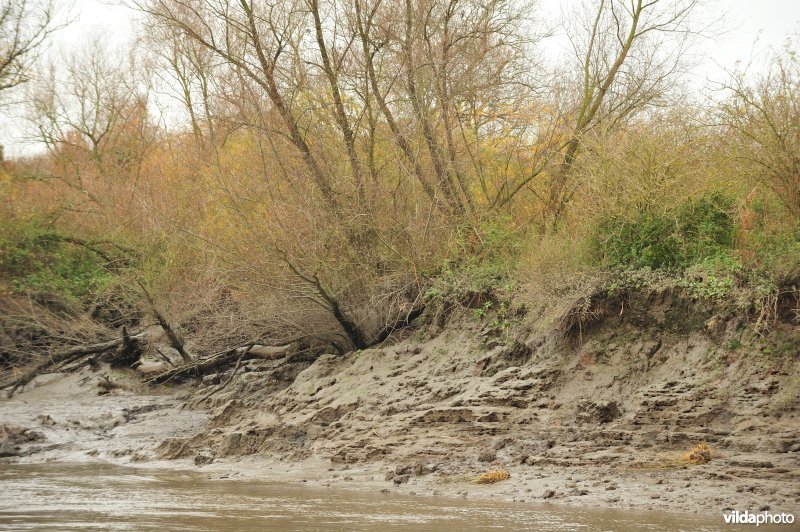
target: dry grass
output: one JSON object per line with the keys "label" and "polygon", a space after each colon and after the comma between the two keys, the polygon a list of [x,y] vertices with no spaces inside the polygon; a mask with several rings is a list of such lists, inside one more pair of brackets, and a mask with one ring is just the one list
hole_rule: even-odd
{"label": "dry grass", "polygon": [[108,328],[91,319],[90,315],[68,302],[49,296],[41,301],[36,301],[33,296],[4,294],[0,286],[0,389],[15,380],[29,369],[46,360],[54,352],[71,346],[94,343],[99,338],[107,338],[110,333]]}
{"label": "dry grass", "polygon": [[579,337],[584,325],[602,318],[605,309],[596,304],[597,296],[606,292],[610,281],[608,273],[597,269],[586,269],[582,271],[570,273],[567,283],[556,273],[549,275],[541,273],[528,275],[528,270],[525,270],[526,277],[525,284],[526,288],[525,303],[531,307],[532,325],[535,331],[545,333],[556,329],[564,339],[573,333]]}
{"label": "dry grass", "polygon": [[686,452],[683,456],[683,460],[688,463],[696,465],[703,464],[711,461],[716,454],[716,450],[706,443],[702,442],[695,445]]}
{"label": "dry grass", "polygon": [[509,472],[503,469],[499,469],[497,470],[489,471],[483,473],[474,479],[474,482],[478,484],[491,484],[507,480],[510,478]]}

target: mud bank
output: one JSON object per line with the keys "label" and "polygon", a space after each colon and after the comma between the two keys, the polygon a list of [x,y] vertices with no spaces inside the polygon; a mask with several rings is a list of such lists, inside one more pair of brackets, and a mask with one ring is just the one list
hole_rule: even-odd
{"label": "mud bank", "polygon": [[[675,301],[649,301],[645,307],[615,311],[581,329],[575,337],[536,333],[524,326],[502,330],[468,314],[450,320],[443,330],[425,327],[381,348],[288,361],[249,361],[228,384],[230,371],[206,380],[205,385],[147,388],[134,370],[84,369],[77,374],[40,376],[26,391],[0,403],[4,433],[0,460],[19,462],[97,460],[199,470],[212,478],[252,478],[363,490],[552,503],[597,507],[721,513],[729,509],[800,513],[800,357],[796,325],[788,323],[768,336],[757,336],[742,320],[710,315],[687,321],[675,312]],[[683,453],[702,441],[714,452],[706,464],[688,464]],[[480,473],[501,468],[511,473],[509,479],[489,486],[473,482]]]}

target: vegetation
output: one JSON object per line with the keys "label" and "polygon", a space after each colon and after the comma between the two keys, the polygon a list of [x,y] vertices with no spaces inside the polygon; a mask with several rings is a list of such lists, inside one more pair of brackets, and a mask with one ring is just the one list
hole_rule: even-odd
{"label": "vegetation", "polygon": [[632,222],[611,220],[598,226],[598,245],[605,263],[614,266],[682,271],[690,266],[706,262],[718,262],[733,261],[731,255],[734,242],[734,225],[731,202],[717,195],[688,201],[677,208],[668,209],[665,214],[641,213]]}
{"label": "vegetation", "polygon": [[687,463],[697,465],[708,463],[716,454],[716,450],[706,443],[702,442],[695,445],[683,455],[683,460]]}
{"label": "vegetation", "polygon": [[56,21],[58,13],[54,0],[7,0],[0,8],[0,105],[4,104],[3,97],[6,92],[28,81],[42,46],[51,34],[61,28]]}
{"label": "vegetation", "polygon": [[93,250],[91,245],[71,238],[65,238],[37,224],[33,223],[26,226],[14,226],[5,228],[7,233],[0,237],[0,271],[4,277],[10,281],[10,287],[16,292],[22,293],[37,292],[58,294],[71,301],[81,302],[102,290],[109,282],[112,275],[109,269],[111,263],[103,258],[104,252],[97,250]]}
{"label": "vegetation", "polygon": [[491,484],[510,479],[510,473],[503,469],[496,470],[485,472],[481,474],[474,479],[474,482],[478,484]]}
{"label": "vegetation", "polygon": [[[672,275],[699,297],[720,298],[744,286],[754,295],[743,307],[764,306],[797,288],[800,272],[800,64],[793,46],[777,53],[762,76],[732,75],[726,96],[713,103],[695,101],[680,91],[685,54],[705,26],[697,0],[608,1],[588,3],[568,19],[574,61],[553,66],[536,60],[547,23],[528,2],[460,0],[308,0],[274,3],[216,0],[145,0],[130,2],[144,17],[142,36],[132,51],[114,51],[98,40],[76,55],[37,70],[18,60],[13,79],[36,78],[25,86],[27,120],[47,152],[3,162],[0,172],[0,272],[6,298],[47,292],[81,306],[123,300],[118,311],[151,315],[194,337],[198,354],[272,338],[313,340],[343,351],[370,346],[438,300],[467,305],[507,328],[510,290],[520,285],[541,293],[571,282],[589,291],[585,272],[617,272],[616,282]],[[32,49],[52,23],[32,28]]]}

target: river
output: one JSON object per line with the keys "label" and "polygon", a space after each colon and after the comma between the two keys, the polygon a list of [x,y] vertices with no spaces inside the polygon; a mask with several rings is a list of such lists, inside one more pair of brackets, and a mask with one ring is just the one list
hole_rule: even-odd
{"label": "river", "polygon": [[240,480],[212,479],[193,472],[138,469],[99,463],[50,463],[34,465],[0,465],[0,529],[9,530],[282,530],[423,530],[454,531],[500,529],[507,530],[670,530],[722,530],[721,517],[684,516],[657,512],[637,512],[618,510],[592,510],[545,504],[499,502],[373,493],[306,486],[300,483],[273,483]]}

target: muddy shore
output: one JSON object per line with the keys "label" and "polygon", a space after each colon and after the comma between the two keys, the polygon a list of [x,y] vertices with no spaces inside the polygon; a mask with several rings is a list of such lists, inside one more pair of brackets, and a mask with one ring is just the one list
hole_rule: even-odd
{"label": "muddy shore", "polygon": [[[798,415],[800,359],[791,346],[781,357],[751,348],[733,352],[731,338],[747,338],[741,327],[732,322],[714,336],[707,330],[671,330],[655,319],[649,327],[622,321],[593,329],[571,347],[547,337],[509,338],[470,319],[435,334],[417,334],[381,348],[295,361],[250,361],[227,387],[207,396],[228,379],[224,374],[199,385],[146,387],[135,370],[84,369],[77,373],[41,375],[21,393],[0,403],[4,433],[0,460],[25,463],[100,460],[123,464],[197,470],[213,478],[252,478],[351,489],[618,508],[715,513],[740,510],[800,513],[800,419]],[[684,452],[703,441],[714,451],[708,463],[690,464]],[[482,472],[500,469],[510,472],[508,480],[485,486],[474,481]]]}

